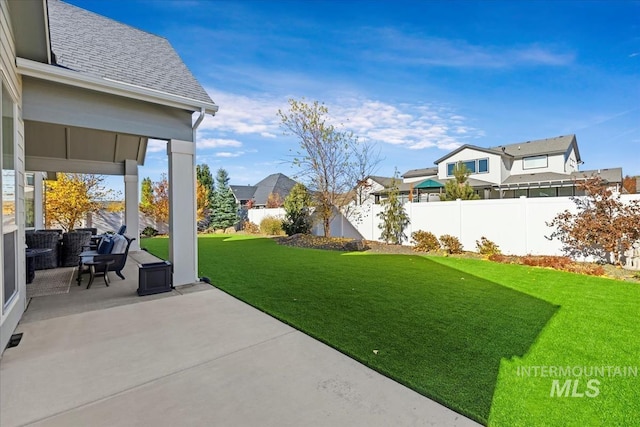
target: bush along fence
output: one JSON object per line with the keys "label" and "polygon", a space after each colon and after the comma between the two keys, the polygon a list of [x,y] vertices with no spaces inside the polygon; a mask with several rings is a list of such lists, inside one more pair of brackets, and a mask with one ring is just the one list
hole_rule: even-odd
{"label": "bush along fence", "polygon": [[[405,209],[411,220],[404,233],[409,236],[418,231],[430,232],[436,236],[449,235],[457,238],[465,251],[477,251],[476,241],[484,237],[497,244],[502,252],[509,255],[563,255],[561,241],[549,238],[554,230],[547,225],[556,215],[565,210],[576,213],[576,206],[570,197],[538,198],[530,198],[522,197],[518,199],[499,199],[421,203],[405,203]],[[380,205],[366,204],[352,210],[346,217],[340,214],[336,215],[331,224],[331,236],[380,241],[380,234],[378,213],[383,209]],[[263,217],[285,215],[282,209],[251,209],[248,216],[252,222],[259,224]],[[628,268],[640,269],[640,242],[635,244],[636,256],[631,250],[627,251],[624,263]],[[622,201],[640,200],[640,194],[620,196]],[[312,234],[322,235],[321,228],[315,227]],[[409,237],[403,244],[414,244]]]}

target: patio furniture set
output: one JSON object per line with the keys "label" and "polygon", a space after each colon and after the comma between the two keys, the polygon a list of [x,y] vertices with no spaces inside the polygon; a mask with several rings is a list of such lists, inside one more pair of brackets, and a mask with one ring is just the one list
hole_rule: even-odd
{"label": "patio furniture set", "polygon": [[87,289],[92,285],[95,277],[102,276],[107,286],[109,286],[108,271],[115,271],[120,278],[124,279],[122,271],[126,262],[130,245],[135,238],[129,238],[125,236],[126,226],[123,225],[117,232],[97,235],[97,228],[82,228],[65,233],[61,230],[55,229],[38,230],[26,233],[27,283],[31,283],[34,279],[36,270],[48,269],[62,267],[78,266],[77,282],[80,286],[84,274],[89,274],[89,281]]}

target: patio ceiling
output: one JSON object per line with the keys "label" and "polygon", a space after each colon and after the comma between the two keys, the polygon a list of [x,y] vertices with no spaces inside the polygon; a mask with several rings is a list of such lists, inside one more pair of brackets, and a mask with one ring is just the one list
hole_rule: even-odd
{"label": "patio ceiling", "polygon": [[144,164],[145,153],[148,139],[144,137],[122,133],[33,121],[25,121],[25,137],[28,142],[25,147],[26,155],[26,166],[27,170],[56,172],[93,173],[115,175],[125,175],[124,163],[126,159],[135,160],[138,165]]}
{"label": "patio ceiling", "polygon": [[171,139],[192,140],[192,112],[112,94],[24,76],[23,81],[23,115],[25,130],[25,166],[27,170],[57,172],[93,173],[115,175],[125,175],[125,160],[134,160],[139,166],[144,164],[148,138],[167,140]]}

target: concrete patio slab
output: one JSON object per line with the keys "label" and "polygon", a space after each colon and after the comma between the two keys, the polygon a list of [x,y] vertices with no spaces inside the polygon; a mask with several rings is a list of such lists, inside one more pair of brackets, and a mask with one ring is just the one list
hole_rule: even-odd
{"label": "concrete patio slab", "polygon": [[212,287],[211,290],[22,324],[17,329],[25,334],[19,347],[6,350],[0,363],[0,424],[4,427],[20,425],[68,426],[73,425],[112,426],[117,425],[298,426],[414,425],[469,426],[477,424],[381,375],[323,344]]}
{"label": "concrete patio slab", "polygon": [[123,273],[125,281],[118,277],[114,272],[110,272],[111,285],[107,287],[102,279],[96,279],[90,289],[86,289],[88,278],[85,274],[81,286],[77,285],[74,278],[68,293],[31,298],[27,310],[21,320],[21,324],[90,311],[130,304],[134,304],[144,301],[169,297],[211,288],[208,284],[200,283],[191,285],[181,286],[170,292],[146,296],[141,299],[136,292],[138,287],[138,264],[162,261],[145,251],[130,252]]}

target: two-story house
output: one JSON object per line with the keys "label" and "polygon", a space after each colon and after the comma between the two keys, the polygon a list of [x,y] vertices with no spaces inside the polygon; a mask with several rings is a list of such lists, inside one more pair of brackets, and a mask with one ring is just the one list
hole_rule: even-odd
{"label": "two-story house", "polygon": [[[578,147],[576,135],[568,135],[486,148],[473,145],[463,145],[435,161],[436,167],[411,170],[402,175],[404,184],[410,184],[408,189],[400,189],[413,193],[411,200],[416,201],[431,201],[440,199],[429,194],[443,194],[446,181],[453,178],[453,171],[456,164],[461,163],[470,171],[468,182],[483,199],[513,198],[522,196],[533,197],[552,197],[580,195],[575,183],[586,176],[599,175],[609,186],[619,189],[622,182],[622,168],[615,168],[579,171],[579,166],[583,163]],[[383,197],[384,190],[376,193]]]}

